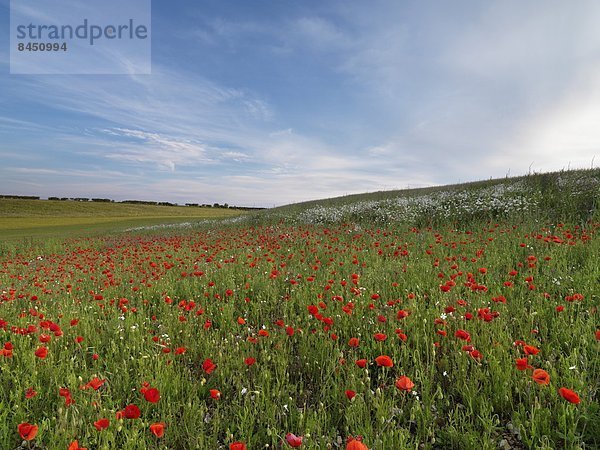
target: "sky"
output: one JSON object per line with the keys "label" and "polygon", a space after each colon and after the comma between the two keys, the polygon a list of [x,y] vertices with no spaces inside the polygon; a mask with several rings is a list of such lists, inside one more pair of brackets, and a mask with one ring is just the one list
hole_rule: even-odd
{"label": "sky", "polygon": [[434,2],[390,0],[196,0],[151,1],[151,73],[35,75],[10,74],[10,0],[0,0],[0,194],[147,200],[266,207],[347,194],[438,185],[574,168],[598,167],[600,160],[600,5],[599,1],[506,0]]}

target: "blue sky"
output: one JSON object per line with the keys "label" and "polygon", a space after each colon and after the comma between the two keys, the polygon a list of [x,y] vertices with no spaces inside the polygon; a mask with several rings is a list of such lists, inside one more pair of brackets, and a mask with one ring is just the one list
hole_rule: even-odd
{"label": "blue sky", "polygon": [[442,2],[405,1],[177,0],[152,2],[152,75],[11,75],[9,63],[9,0],[0,0],[0,194],[90,197],[267,206],[361,192],[443,184],[545,171],[598,166],[600,153],[600,1],[464,1]]}

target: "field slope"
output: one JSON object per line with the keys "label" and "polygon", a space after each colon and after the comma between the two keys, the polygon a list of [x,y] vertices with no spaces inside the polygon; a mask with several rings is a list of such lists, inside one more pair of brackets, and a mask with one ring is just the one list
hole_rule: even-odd
{"label": "field slope", "polygon": [[0,199],[0,239],[6,240],[20,238],[42,238],[62,236],[113,232],[135,227],[177,223],[189,221],[196,222],[206,219],[214,219],[230,217],[243,214],[241,210],[222,208],[208,208],[177,206],[161,206],[138,204],[90,202],[12,199]]}

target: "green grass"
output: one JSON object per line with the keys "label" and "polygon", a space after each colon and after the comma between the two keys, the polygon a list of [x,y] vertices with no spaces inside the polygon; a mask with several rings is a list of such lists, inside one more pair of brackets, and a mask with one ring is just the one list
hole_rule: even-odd
{"label": "green grass", "polygon": [[[16,424],[26,421],[40,425],[39,442],[62,449],[74,438],[92,448],[220,448],[236,439],[246,440],[250,448],[277,447],[287,431],[306,436],[303,448],[320,449],[350,435],[363,434],[370,448],[493,448],[513,430],[519,430],[521,448],[594,448],[597,442],[598,343],[595,337],[598,268],[592,256],[600,250],[595,228],[580,230],[564,227],[552,233],[571,237],[573,244],[549,244],[536,237],[545,227],[528,223],[499,225],[472,224],[469,234],[447,228],[415,231],[402,227],[376,228],[267,226],[250,229],[235,227],[174,234],[85,238],[59,245],[52,254],[31,249],[5,259],[0,280],[6,287],[0,317],[7,322],[2,339],[13,344],[14,357],[0,359],[0,402],[14,414],[1,418],[0,447],[17,447]],[[528,358],[531,365],[549,372],[552,384],[542,387],[531,380],[531,371],[516,371],[515,360],[524,355],[519,340],[540,348],[540,354]],[[460,348],[465,343],[453,336],[458,329],[467,329],[483,359],[476,360]],[[115,414],[131,402],[141,406],[141,419],[116,421]],[[161,391],[160,403],[150,405],[139,392],[144,381]],[[33,356],[41,334],[50,334],[49,356],[44,361]],[[578,405],[569,404],[556,393],[562,386],[576,391],[583,401]],[[403,374],[415,382],[414,394],[398,391],[393,384]],[[149,424],[160,421],[168,424],[165,436],[160,441],[148,432]],[[64,335],[58,337],[41,327],[39,315],[60,325]],[[79,389],[95,376],[108,380],[100,392]],[[330,326],[307,313],[307,306],[320,304],[321,317],[333,319]],[[391,369],[376,366],[375,357],[387,353],[396,364]],[[464,285],[470,272],[488,291],[474,291]],[[76,403],[68,408],[58,393],[59,387],[69,388]],[[478,310],[486,307],[500,315],[489,322],[477,317]],[[111,419],[109,430],[97,432],[92,423],[102,417]],[[209,375],[201,368],[204,360],[211,357],[218,368]],[[448,293],[439,289],[456,274],[456,286]],[[15,328],[33,325],[39,329],[21,336]],[[32,386],[39,395],[25,401],[24,391]],[[347,345],[351,336],[361,339],[358,349]],[[365,370],[353,364],[360,357],[368,360]],[[210,398],[209,389],[221,390],[220,400]],[[383,343],[372,339],[376,332],[389,336]],[[351,402],[344,395],[348,388],[358,393]],[[355,306],[350,316],[341,309],[350,302]],[[258,362],[247,368],[243,359],[252,356]],[[411,313],[401,320],[396,317],[400,308]],[[407,335],[404,342],[395,335],[398,327]],[[582,294],[583,300],[566,301],[574,293]],[[499,295],[506,296],[506,304],[490,300]],[[538,258],[534,267],[528,267],[531,254]],[[286,326],[294,327],[294,336],[286,335]],[[360,275],[356,286],[351,282],[353,273]],[[465,312],[471,312],[476,318],[465,321]],[[396,254],[398,244],[409,252]],[[453,314],[443,312],[450,306],[457,308]],[[525,280],[532,275],[535,289]],[[270,335],[259,336],[264,327]],[[187,352],[175,355],[180,346]]]}
{"label": "green grass", "polygon": [[29,200],[0,198],[0,217],[112,217],[138,217],[142,216],[157,217],[212,217],[239,214],[240,210],[221,208],[213,208],[178,206],[164,206],[137,204],[120,203],[41,200]]}
{"label": "green grass", "polygon": [[97,234],[121,231],[131,228],[164,224],[171,224],[232,217],[245,213],[239,210],[220,208],[207,208],[176,206],[163,206],[94,202],[6,199],[0,199],[0,241],[12,241],[23,238],[33,239]]}

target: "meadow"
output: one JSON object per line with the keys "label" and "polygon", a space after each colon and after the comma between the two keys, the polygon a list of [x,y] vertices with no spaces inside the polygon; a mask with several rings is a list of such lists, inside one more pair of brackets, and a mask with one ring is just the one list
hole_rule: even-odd
{"label": "meadow", "polygon": [[117,232],[132,228],[144,227],[160,224],[177,224],[237,216],[244,213],[238,209],[173,206],[163,206],[140,204],[81,201],[40,200],[0,198],[0,242],[4,243],[26,239],[64,238],[70,236],[76,236],[106,234]]}
{"label": "meadow", "polygon": [[337,449],[600,449],[600,358],[599,284],[600,170],[547,174],[416,191],[380,193],[294,205],[191,226],[160,226],[36,240],[10,241],[0,253],[0,448],[11,449]]}

